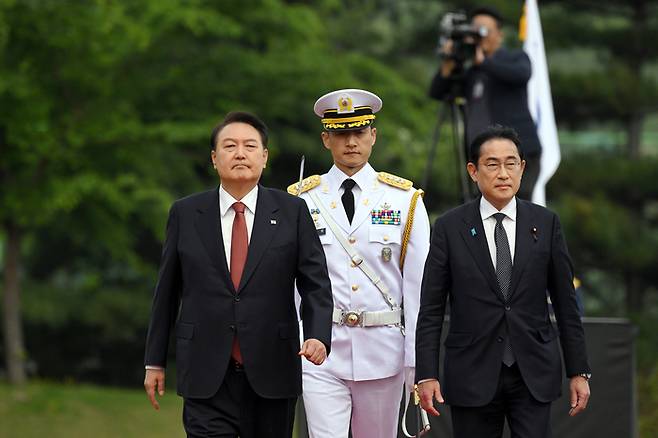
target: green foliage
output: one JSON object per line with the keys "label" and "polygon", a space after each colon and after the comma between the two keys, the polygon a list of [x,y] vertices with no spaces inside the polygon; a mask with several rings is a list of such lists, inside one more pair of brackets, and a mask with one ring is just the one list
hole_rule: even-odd
{"label": "green foliage", "polygon": [[641,437],[654,437],[658,432],[658,369],[654,368],[649,374],[640,374],[638,381],[638,387],[644,389],[640,392],[639,407],[639,432]]}
{"label": "green foliage", "polygon": [[[47,436],[53,438],[94,436],[99,438],[134,437],[146,438],[167,437],[181,437],[185,435],[181,422],[182,400],[176,396],[173,386],[167,386],[167,392],[160,402],[161,410],[157,412],[153,410],[143,391],[138,389],[124,390],[69,384],[63,385],[44,382],[31,383],[21,392],[0,383],[0,436],[7,437],[12,436],[30,438]],[[139,382],[134,386],[139,387]]]}

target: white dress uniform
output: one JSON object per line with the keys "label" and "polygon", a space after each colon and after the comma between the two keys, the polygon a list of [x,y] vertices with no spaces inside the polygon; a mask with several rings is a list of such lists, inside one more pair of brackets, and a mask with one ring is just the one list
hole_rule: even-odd
{"label": "white dress uniform", "polygon": [[[404,309],[404,333],[398,325],[354,326],[333,322],[331,353],[321,366],[310,365],[303,360],[303,397],[311,438],[347,437],[350,421],[354,438],[397,437],[399,408],[402,395],[404,367],[412,371],[415,364],[415,332],[424,263],[429,249],[430,235],[429,221],[421,196],[417,198],[402,272],[400,266],[404,229],[408,219],[413,195],[417,192],[410,181],[382,172],[378,173],[367,163],[363,168],[350,177],[334,166],[324,175],[305,178],[300,196],[306,201],[325,251],[333,292],[334,308],[344,312],[386,312],[392,309],[373,282],[351,259],[332,231],[322,213],[330,215],[338,230],[386,285],[393,300]],[[351,225],[341,202],[342,183],[347,178],[354,180],[355,211]],[[300,186],[293,183],[288,190],[294,192]]]}

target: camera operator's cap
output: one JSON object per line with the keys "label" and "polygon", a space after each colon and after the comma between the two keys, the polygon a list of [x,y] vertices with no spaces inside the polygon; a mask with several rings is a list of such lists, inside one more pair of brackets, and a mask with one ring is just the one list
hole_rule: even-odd
{"label": "camera operator's cap", "polygon": [[314,111],[321,119],[324,129],[328,131],[335,131],[356,130],[361,129],[372,124],[376,116],[373,114],[380,110],[382,106],[382,100],[375,94],[364,90],[356,89],[341,89],[326,94],[319,98],[314,105]]}

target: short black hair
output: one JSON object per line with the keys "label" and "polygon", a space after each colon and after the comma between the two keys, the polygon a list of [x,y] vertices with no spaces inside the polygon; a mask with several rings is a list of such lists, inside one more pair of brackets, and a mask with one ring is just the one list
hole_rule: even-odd
{"label": "short black hair", "polygon": [[481,146],[487,141],[495,139],[503,139],[512,141],[515,145],[521,159],[524,159],[523,153],[521,147],[521,142],[517,132],[512,128],[496,124],[488,127],[474,138],[470,145],[469,152],[469,162],[470,162],[476,165],[480,157]]}
{"label": "short black hair", "polygon": [[469,15],[472,20],[476,15],[486,15],[494,18],[496,22],[499,29],[501,29],[504,23],[503,17],[499,11],[496,8],[488,6],[480,6],[482,7],[477,7],[470,11]]}
{"label": "short black hair", "polygon": [[265,123],[257,116],[251,113],[240,111],[234,111],[228,113],[221,122],[215,126],[211,134],[210,140],[211,150],[215,150],[217,138],[222,129],[228,125],[234,123],[245,123],[255,128],[259,132],[264,149],[267,149],[268,139],[268,129]]}

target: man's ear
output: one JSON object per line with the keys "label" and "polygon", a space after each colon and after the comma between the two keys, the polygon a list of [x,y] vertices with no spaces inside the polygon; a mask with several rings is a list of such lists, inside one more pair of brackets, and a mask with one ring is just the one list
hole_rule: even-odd
{"label": "man's ear", "polygon": [[321,134],[321,138],[323,142],[323,144],[326,149],[330,149],[329,144],[328,146],[329,137],[329,133],[326,131],[322,131]]}
{"label": "man's ear", "polygon": [[472,162],[468,162],[467,165],[467,170],[473,182],[477,183],[477,174],[478,174],[476,165]]}
{"label": "man's ear", "polygon": [[210,154],[211,160],[211,162],[213,166],[213,168],[216,168],[216,151],[213,149]]}

